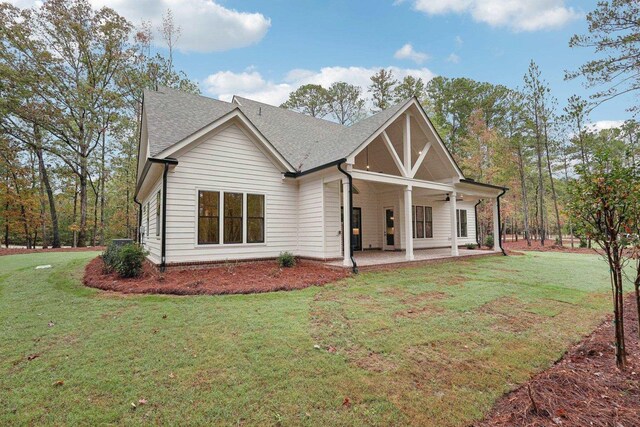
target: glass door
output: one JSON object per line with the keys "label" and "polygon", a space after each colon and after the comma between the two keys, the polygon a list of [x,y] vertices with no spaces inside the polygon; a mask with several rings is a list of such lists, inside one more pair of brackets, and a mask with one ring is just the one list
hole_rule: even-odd
{"label": "glass door", "polygon": [[383,249],[387,250],[391,250],[395,249],[395,225],[394,210],[391,206],[384,209],[384,230],[383,243],[384,241]]}

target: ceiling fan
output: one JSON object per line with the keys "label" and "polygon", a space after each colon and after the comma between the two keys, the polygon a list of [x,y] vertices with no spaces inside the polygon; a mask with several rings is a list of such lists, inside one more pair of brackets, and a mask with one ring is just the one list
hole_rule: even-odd
{"label": "ceiling fan", "polygon": [[[449,202],[450,200],[450,194],[448,193],[442,195],[445,196],[445,199],[441,199],[441,200],[436,199],[435,201]],[[459,201],[463,201],[463,197],[461,196],[460,196],[456,198],[457,203]]]}

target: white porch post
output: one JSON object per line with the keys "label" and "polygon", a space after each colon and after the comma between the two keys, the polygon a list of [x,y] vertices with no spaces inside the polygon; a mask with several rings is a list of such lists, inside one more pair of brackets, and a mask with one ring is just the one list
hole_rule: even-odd
{"label": "white porch post", "polygon": [[493,251],[500,251],[500,230],[498,206],[498,202],[497,197],[493,204],[493,236],[494,240]]}
{"label": "white porch post", "polygon": [[348,267],[352,266],[350,254],[351,248],[351,235],[352,231],[350,221],[350,213],[351,209],[350,202],[350,190],[349,181],[346,177],[342,178],[343,196],[343,248],[344,257],[343,258],[343,265]]}
{"label": "white porch post", "polygon": [[450,194],[450,204],[451,226],[451,256],[458,256],[459,254],[457,236],[457,204],[456,202],[457,194],[455,191]]}
{"label": "white porch post", "polygon": [[414,261],[413,242],[412,205],[412,186],[409,185],[404,188],[404,212],[405,234],[406,261]]}

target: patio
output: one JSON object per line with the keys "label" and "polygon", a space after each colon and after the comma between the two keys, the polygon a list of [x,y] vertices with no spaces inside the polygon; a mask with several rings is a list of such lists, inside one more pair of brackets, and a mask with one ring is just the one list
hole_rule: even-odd
{"label": "patio", "polygon": [[[406,261],[405,251],[392,251],[372,250],[355,252],[354,256],[359,269],[371,267],[399,264],[413,264],[452,258],[459,258],[476,256],[497,255],[501,253],[500,251],[488,250],[472,250],[460,248],[458,256],[451,256],[451,248],[435,248],[431,249],[422,249],[414,251],[414,261]],[[344,267],[342,260],[336,260],[327,263],[328,265]]]}

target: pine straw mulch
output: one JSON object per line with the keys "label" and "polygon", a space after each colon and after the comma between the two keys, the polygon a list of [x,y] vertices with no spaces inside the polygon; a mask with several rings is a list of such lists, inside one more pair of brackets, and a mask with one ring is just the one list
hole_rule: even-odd
{"label": "pine straw mulch", "polygon": [[0,248],[0,256],[14,255],[21,254],[45,253],[58,252],[74,252],[97,251],[103,251],[105,248],[105,246],[92,246],[94,247],[71,248],[72,247],[56,248],[49,248],[45,249],[39,248],[34,249],[18,248]]}
{"label": "pine straw mulch", "polygon": [[316,285],[322,285],[339,280],[350,275],[350,270],[339,268],[331,268],[317,262],[301,260],[293,268],[279,268],[275,261],[270,261],[224,264],[208,268],[187,269],[171,268],[162,274],[149,263],[145,263],[142,276],[138,278],[123,279],[112,273],[104,274],[103,269],[103,260],[98,256],[87,264],[83,282],[87,286],[104,290],[131,293],[187,295],[220,294],[244,294],[294,290]]}
{"label": "pine straw mulch", "polygon": [[526,240],[523,239],[516,242],[507,241],[502,243],[503,248],[507,251],[527,251],[550,252],[584,253],[585,254],[597,254],[596,247],[592,249],[588,248],[579,248],[579,241],[575,240],[575,247],[571,248],[569,240],[564,240],[564,246],[556,245],[553,240],[549,240],[545,241],[545,246],[542,246],[539,241],[532,241],[530,246],[528,246]]}
{"label": "pine straw mulch", "polygon": [[476,425],[480,427],[497,426],[555,426],[604,426],[623,427],[640,426],[640,344],[638,340],[638,328],[636,307],[633,295],[629,295],[625,305],[625,324],[628,368],[622,372],[616,369],[613,328],[611,317],[581,342],[569,349],[562,359],[550,368],[539,374],[517,389],[501,398],[484,420]]}

